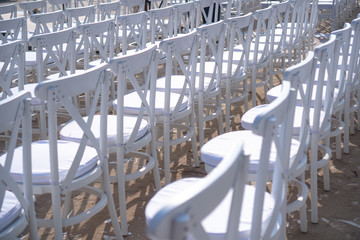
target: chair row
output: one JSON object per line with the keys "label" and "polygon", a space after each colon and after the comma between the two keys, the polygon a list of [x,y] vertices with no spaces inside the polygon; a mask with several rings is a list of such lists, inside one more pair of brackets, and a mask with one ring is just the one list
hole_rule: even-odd
{"label": "chair row", "polygon": [[[306,205],[308,189],[305,183],[305,170],[310,170],[311,186],[311,222],[318,223],[317,173],[320,168],[324,168],[324,188],[329,191],[329,162],[331,154],[329,147],[329,139],[331,135],[331,117],[338,112],[345,113],[345,121],[349,121],[349,110],[355,111],[356,105],[349,105],[351,96],[353,103],[357,101],[358,87],[358,65],[360,57],[359,38],[360,17],[332,33],[328,41],[316,47],[313,53],[311,50],[303,61],[285,70],[281,86],[276,87],[267,97],[271,103],[250,109],[242,118],[242,125],[246,130],[231,132],[218,136],[206,143],[201,149],[201,156],[209,173],[204,179],[182,179],[164,187],[149,202],[145,210],[148,229],[148,236],[152,239],[182,239],[190,236],[195,239],[207,239],[222,236],[227,239],[285,239],[286,214],[300,208],[300,217],[301,231],[307,232]],[[298,193],[295,201],[288,202],[286,190],[289,184],[298,187]],[[255,187],[246,186],[246,181],[255,181]],[[267,181],[271,181],[271,191],[267,190]],[[346,103],[340,111],[339,102]]]}

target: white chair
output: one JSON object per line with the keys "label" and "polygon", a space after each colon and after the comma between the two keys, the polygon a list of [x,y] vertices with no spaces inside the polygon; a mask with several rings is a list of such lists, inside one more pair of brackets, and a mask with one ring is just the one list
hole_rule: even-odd
{"label": "white chair", "polygon": [[120,1],[115,1],[113,2],[99,3],[97,6],[97,21],[101,21],[109,19],[116,20],[118,16],[119,17],[121,13],[120,14],[121,9],[121,5]]}
{"label": "white chair", "polygon": [[318,0],[318,11],[319,9],[318,16],[319,24],[321,23],[323,19],[330,19],[331,21],[331,31],[335,30],[339,27],[341,19],[340,12],[340,1],[342,0]]}
{"label": "white chair", "polygon": [[188,33],[194,30],[196,26],[196,15],[195,17],[196,10],[195,6],[196,7],[195,3],[190,1],[190,2],[175,5],[174,7],[175,11],[174,24],[174,36],[176,36],[180,34],[183,34]]}
{"label": "white chair", "polygon": [[94,0],[75,0],[74,5],[75,8],[82,7],[90,6],[94,5]]}
{"label": "white chair", "polygon": [[0,6],[0,20],[4,20],[14,18],[18,17],[17,16],[17,4],[15,3],[16,4],[11,4]]}
{"label": "white chair", "polygon": [[196,68],[195,89],[195,101],[197,108],[197,114],[198,124],[197,124],[199,140],[199,147],[203,146],[204,142],[204,132],[206,127],[205,123],[216,118],[218,122],[218,134],[223,134],[223,120],[221,96],[221,77],[223,61],[222,61],[225,38],[226,26],[223,20],[219,22],[200,26],[197,30],[200,38],[199,49],[199,58],[200,62],[198,62]]}
{"label": "white chair", "polygon": [[155,111],[157,122],[157,126],[161,131],[163,136],[158,136],[159,139],[158,146],[162,148],[164,156],[165,185],[171,182],[170,166],[171,157],[170,159],[171,146],[178,145],[191,139],[191,144],[193,153],[194,165],[199,167],[198,152],[196,142],[195,128],[194,91],[195,78],[196,72],[192,70],[196,67],[198,52],[198,37],[195,31],[188,33],[177,37],[169,38],[162,40],[159,47],[162,52],[162,56],[166,55],[165,62],[165,76],[158,79],[156,85],[156,92]]}
{"label": "white chair", "polygon": [[360,28],[360,15],[359,17],[351,22],[352,28],[352,33],[350,45],[350,49],[349,58],[350,56],[347,78],[352,78],[347,80],[347,82],[352,84],[347,84],[346,88],[345,99],[345,105],[344,120],[345,124],[344,135],[344,152],[349,154],[349,134],[355,134],[355,111],[357,111],[357,129],[360,129],[360,125],[359,96],[359,78],[357,77],[360,74],[359,69],[359,52],[360,44],[359,40]]}
{"label": "white chair", "polygon": [[222,71],[223,69],[222,78],[222,87],[225,92],[223,99],[225,103],[225,132],[230,132],[231,105],[234,103],[244,101],[245,111],[248,109],[248,72],[249,70],[248,61],[250,53],[250,45],[252,33],[254,21],[253,16],[250,12],[249,14],[242,16],[231,18],[226,21],[228,28],[228,35],[226,45],[227,47],[224,51]]}
{"label": "white chair", "polygon": [[95,6],[91,5],[89,6],[80,7],[72,8],[68,8],[64,10],[64,14],[67,19],[67,26],[72,28],[74,23],[76,27],[82,25],[80,24],[90,23],[95,21],[95,17],[96,11]]}
{"label": "white chair", "polygon": [[115,33],[116,45],[116,52],[122,55],[126,55],[130,50],[130,53],[134,51],[138,51],[144,49],[146,45],[148,38],[148,16],[146,12],[142,11],[142,12],[124,15],[118,17],[116,27]]}
{"label": "white chair", "polygon": [[[250,86],[249,87],[251,91],[252,107],[257,106],[257,96],[256,89],[259,87],[264,87],[264,92],[266,93],[268,89],[269,80],[268,71],[268,64],[270,55],[270,51],[271,33],[274,26],[274,17],[273,10],[270,6],[269,8],[257,10],[254,14],[254,27],[253,38],[250,44],[250,54],[248,60],[248,65],[251,72]],[[260,70],[262,70],[262,75],[259,79],[257,76]]]}
{"label": "white chair", "polygon": [[195,1],[196,7],[195,7],[197,12],[196,13],[196,27],[197,27],[203,24],[209,24],[213,22],[214,16],[213,18],[215,4],[214,0],[203,0],[201,1]]}
{"label": "white chair", "polygon": [[[288,87],[284,87],[282,96],[263,110],[256,118],[253,130],[248,132],[255,137],[251,139],[238,136],[229,141],[221,142],[221,135],[209,141],[203,148],[215,139],[221,145],[212,149],[214,153],[221,154],[223,162],[206,177],[202,181],[194,178],[180,180],[164,187],[150,200],[146,208],[145,213],[149,231],[149,236],[155,239],[171,239],[179,236],[182,240],[190,230],[192,238],[201,239],[223,238],[228,239],[284,239],[286,222],[285,216],[286,196],[286,188],[288,176],[288,169],[293,165],[289,159],[291,135],[291,128],[293,120],[296,91],[292,90],[290,80],[304,68],[308,68],[306,64],[287,73],[290,81],[284,80]],[[195,195],[203,191],[194,191],[197,187],[206,186],[206,179],[211,179],[211,182],[219,183],[216,188],[196,201],[196,209],[186,204],[186,213],[182,209],[179,218],[162,220],[167,211],[174,213],[171,206],[181,206],[184,200],[188,198],[188,194]],[[236,195],[237,189],[233,185],[233,195],[230,190],[215,179],[227,169],[231,169],[231,164],[241,151],[241,144],[242,140],[244,145],[244,152],[250,155],[250,164],[233,166],[237,180],[233,179],[233,184],[239,184],[239,189],[243,189]],[[257,164],[256,187],[244,186],[248,170],[251,165],[252,154],[258,155]],[[273,166],[273,181],[271,193],[266,192],[266,183],[269,165]],[[254,144],[258,148],[256,153],[252,151]],[[165,229],[179,230],[170,233]],[[177,221],[182,221],[177,227]],[[171,197],[178,197],[174,201]],[[243,198],[241,194],[244,190]],[[221,204],[217,203],[222,200]]]}
{"label": "white chair", "polygon": [[64,10],[68,8],[71,8],[72,7],[71,4],[72,1],[70,0],[49,0],[48,2],[50,6],[52,11],[55,11]]}
{"label": "white chair", "polygon": [[58,10],[60,11],[46,12],[48,13],[35,14],[31,16],[30,17],[31,22],[35,23],[35,28],[33,34],[33,35],[37,35],[37,34],[54,32],[62,30],[66,27],[65,24],[66,21],[64,13],[62,10]]}
{"label": "white chair", "polygon": [[0,58],[0,86],[1,90],[0,95],[0,99],[4,99],[11,96],[16,93],[24,90],[25,80],[25,72],[24,70],[25,62],[24,41],[19,40],[8,43],[4,43],[0,44],[0,49],[1,53]]}
{"label": "white chair", "polygon": [[35,14],[44,13],[48,12],[47,11],[47,3],[45,0],[41,0],[39,1],[33,1],[21,2],[19,3],[19,7],[23,10],[23,14],[25,18],[27,18]]}
{"label": "white chair", "polygon": [[[289,129],[291,137],[295,136],[297,137],[287,141],[291,146],[289,154],[290,160],[290,165],[286,168],[288,172],[287,174],[289,183],[294,182],[295,185],[299,187],[297,200],[287,207],[287,211],[290,212],[300,208],[301,230],[306,232],[306,209],[307,187],[305,183],[305,173],[307,156],[306,151],[308,147],[310,127],[306,124],[309,118],[307,114],[309,106],[306,101],[311,101],[306,99],[311,93],[311,88],[306,88],[304,93],[302,87],[302,83],[311,85],[314,81],[312,75],[314,69],[313,52],[302,62],[288,69],[284,72],[283,82],[286,81],[286,84],[291,84],[292,88],[298,92],[302,92],[304,97],[304,110],[294,106],[293,105],[291,111],[288,109],[290,115],[294,118],[290,123],[297,127],[295,132],[291,126]],[[261,139],[251,133],[251,129],[253,129],[256,117],[266,109],[268,105],[259,105],[245,113],[242,119],[242,126],[248,130],[243,130],[231,132],[215,137],[204,145],[201,150],[201,157],[205,164],[205,169],[209,172],[221,162],[226,153],[236,139],[247,139],[246,144],[246,149],[251,152],[250,157],[250,165],[248,171],[249,175],[248,180],[256,182],[259,174],[258,170],[260,165],[259,156]],[[272,147],[270,158],[266,176],[262,176],[268,181],[273,181],[272,176],[277,156],[279,149]],[[281,92],[276,100],[283,97],[284,85]],[[247,126],[244,126],[244,117],[247,121]],[[300,116],[303,110],[305,113]]]}
{"label": "white chair", "polygon": [[174,26],[175,10],[173,6],[163,7],[165,8],[154,9],[150,10],[147,12],[150,20],[150,38],[149,42],[152,44],[156,44],[158,45],[162,39],[165,39],[169,37],[173,37],[174,35]]}
{"label": "white chair", "polygon": [[147,2],[149,3],[147,4],[149,4],[146,10],[155,9],[165,7],[167,6],[167,0],[151,0]]}
{"label": "white chair", "polygon": [[[50,81],[45,81],[38,84],[35,90],[36,97],[47,103],[48,123],[49,128],[48,140],[32,142],[33,179],[34,194],[51,193],[52,218],[48,219],[38,219],[38,226],[55,229],[54,239],[63,239],[63,227],[81,223],[92,217],[107,206],[109,211],[112,224],[117,239],[123,239],[118,220],[110,186],[106,138],[107,126],[106,118],[108,111],[108,96],[109,76],[107,71],[108,65],[103,64],[79,74],[68,76]],[[81,139],[78,143],[58,139],[58,122],[59,118],[57,110],[60,106],[66,109],[73,119],[82,128]],[[76,196],[73,191],[85,192],[98,198],[97,202],[89,208],[71,210],[71,199]],[[73,99],[77,96],[90,91],[94,92],[88,117],[84,120]],[[13,175],[17,176],[17,181],[22,181],[22,173],[15,167],[11,169]],[[100,116],[96,114],[96,107],[101,98],[101,104]],[[102,188],[97,188],[92,185],[101,179]],[[102,121],[94,121],[99,116]],[[96,128],[95,133],[92,127]],[[100,137],[96,139],[95,135]]]}
{"label": "white chair", "polygon": [[[31,118],[30,93],[23,91],[0,101],[0,112],[5,113],[0,115],[0,132],[10,132],[9,140],[7,146],[0,160],[0,220],[1,224],[0,231],[0,239],[16,239],[29,225],[30,239],[38,239],[38,235],[35,214],[34,201],[32,188],[31,151]],[[24,183],[21,189],[12,177],[9,171],[13,163],[17,161],[15,152],[19,152],[18,155],[22,156],[20,162],[21,170],[23,171]],[[21,145],[20,150],[17,149],[19,139],[21,139]]]}
{"label": "white chair", "polygon": [[122,15],[136,13],[136,12],[140,12],[144,11],[145,5],[145,0],[120,0],[122,11],[121,13]]}
{"label": "white chair", "polygon": [[[117,115],[108,115],[105,118],[108,127],[106,136],[107,140],[107,146],[109,153],[116,153],[116,176],[113,176],[111,180],[117,183],[118,189],[122,230],[124,235],[128,235],[128,230],[126,212],[126,195],[125,182],[139,178],[143,176],[151,170],[153,170],[155,185],[158,190],[161,187],[156,152],[156,140],[154,106],[154,101],[157,61],[156,47],[154,46],[135,53],[115,58],[111,60],[110,65],[112,72],[117,78],[117,98],[113,105]],[[63,139],[77,142],[81,142],[82,133],[78,123],[73,121],[64,126],[60,132],[60,137]],[[99,124],[102,118],[98,115],[94,117],[92,128],[96,139],[100,139]],[[148,145],[148,154],[138,150]],[[137,75],[142,70],[146,72],[143,75],[143,79]],[[136,171],[129,172],[125,169],[136,169]],[[127,85],[131,85],[130,89],[127,89]]]}
{"label": "white chair", "polygon": [[1,31],[0,38],[0,44],[2,44],[13,41],[19,40],[23,40],[27,48],[28,42],[27,29],[26,18],[22,17],[18,17],[20,18],[13,18],[6,20],[0,20],[0,33]]}

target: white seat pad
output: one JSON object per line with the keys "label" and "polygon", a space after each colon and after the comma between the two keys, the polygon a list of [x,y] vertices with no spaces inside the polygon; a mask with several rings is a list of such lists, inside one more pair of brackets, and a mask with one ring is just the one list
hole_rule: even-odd
{"label": "white seat pad", "polygon": [[[220,240],[225,239],[225,234],[227,230],[228,220],[232,195],[232,191],[230,191],[223,200],[202,222],[204,228],[211,240]],[[161,208],[166,203],[171,202],[171,198],[178,193],[190,187],[200,179],[198,178],[184,178],[168,185],[159,191],[148,203],[145,210],[146,221],[149,222]],[[251,227],[253,206],[255,193],[255,188],[246,184],[244,191],[244,198],[241,212],[239,228],[239,239],[245,239],[249,238]],[[268,193],[265,193],[263,216],[263,220],[264,224],[269,221],[274,205],[275,205],[274,200]]]}
{"label": "white seat pad", "polygon": [[[139,111],[139,109],[141,105],[141,100],[136,92],[133,92],[126,95],[125,94],[124,103],[124,112],[127,114],[137,115]],[[155,115],[160,116],[164,114],[165,97],[165,93],[160,91],[157,91],[155,95]],[[176,106],[177,103],[181,95],[177,93],[169,93],[171,94],[170,99],[170,111],[172,112]],[[188,99],[186,96],[184,96],[179,111],[182,111],[187,109],[189,104]],[[116,99],[113,103],[114,109],[116,109],[117,105],[117,101]],[[149,101],[149,94],[147,94],[147,101]],[[147,114],[146,111],[145,114]]]}
{"label": "white seat pad", "polygon": [[[24,85],[24,90],[22,91],[27,91],[31,93],[31,105],[39,105],[43,104],[43,101],[39,99],[35,96],[35,89],[37,85],[37,83],[29,83]],[[11,88],[11,91],[15,96],[19,91],[18,87],[13,87],[15,88]],[[0,93],[0,98],[2,95],[2,93]]]}
{"label": "white seat pad", "polygon": [[[80,142],[83,134],[83,132],[75,121],[72,121],[68,123],[61,129],[60,134],[60,138],[64,140],[76,142]],[[117,132],[117,115],[107,115],[107,142],[108,146],[116,146]],[[124,125],[123,123],[124,130],[124,134],[123,139],[124,143],[127,143],[132,133],[137,120],[137,116],[124,116]],[[93,132],[96,139],[100,141],[100,115],[95,115],[92,123],[91,130]],[[147,133],[149,129],[149,125],[146,120],[142,120],[140,124],[139,130],[136,136],[136,141],[142,137]],[[88,117],[84,117],[84,120],[87,121]]]}
{"label": "white seat pad", "polygon": [[[49,143],[47,140],[32,142],[32,176],[34,184],[50,184],[50,162]],[[69,170],[74,159],[74,157],[78,149],[79,145],[78,143],[59,140],[58,143],[59,177],[59,181],[62,182],[65,178]],[[79,177],[84,174],[91,170],[96,166],[98,161],[98,157],[97,153],[95,149],[91,147],[86,147],[85,152],[80,163],[78,170],[75,177]],[[15,150],[13,159],[17,159],[11,164],[10,174],[14,179],[15,181],[19,183],[23,182],[22,150],[22,146],[15,149]],[[6,156],[5,154],[0,156],[0,160],[1,164],[4,164]]]}
{"label": "white seat pad", "polygon": [[11,192],[9,191],[5,191],[5,196],[4,201],[1,208],[0,215],[0,232],[6,228],[11,223],[18,218],[21,213],[22,209],[22,207],[16,196]]}
{"label": "white seat pad", "polygon": [[[232,148],[236,142],[242,139],[246,139],[244,148],[249,155],[250,153],[249,168],[249,173],[256,173],[259,163],[260,155],[261,151],[262,137],[254,134],[248,130],[242,130],[240,131],[235,131],[222,134],[212,139],[202,146],[201,151],[201,160],[206,164],[211,167],[216,167],[225,156]],[[272,172],[274,168],[276,159],[276,148],[273,142],[271,149],[269,163],[269,172]],[[300,144],[297,140],[293,139],[291,145],[291,151],[290,155],[291,159],[295,157]]]}

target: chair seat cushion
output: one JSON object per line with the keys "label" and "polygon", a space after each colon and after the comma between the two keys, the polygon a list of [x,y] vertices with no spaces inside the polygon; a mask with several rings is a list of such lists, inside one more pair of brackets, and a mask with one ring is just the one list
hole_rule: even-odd
{"label": "chair seat cushion", "polygon": [[[211,167],[216,167],[225,156],[232,148],[236,142],[242,139],[246,139],[244,148],[247,154],[250,154],[249,167],[249,173],[256,173],[259,163],[260,155],[261,151],[262,137],[254,134],[249,130],[242,130],[240,131],[236,131],[230,132],[217,136],[206,143],[201,149],[201,160],[207,165]],[[271,149],[269,164],[269,172],[272,172],[274,168],[276,159],[276,149],[274,143]],[[300,144],[297,140],[293,139],[291,145],[291,159],[295,158],[298,149]]]}
{"label": "chair seat cushion", "polygon": [[[230,210],[232,194],[230,190],[221,203],[201,222],[210,239],[216,240],[225,239],[225,234],[227,230],[227,222]],[[178,193],[190,187],[200,179],[198,178],[184,178],[168,185],[161,189],[148,203],[145,210],[146,221],[149,222],[161,208],[165,204],[171,202],[171,198]],[[240,217],[239,232],[239,239],[248,239],[250,234],[254,201],[255,193],[255,188],[246,184],[244,192],[244,200]],[[266,224],[271,216],[275,201],[268,193],[265,193],[264,202],[263,219],[263,223]]]}
{"label": "chair seat cushion", "polygon": [[[133,93],[126,94],[124,98],[124,111],[126,114],[137,115],[141,106],[141,100],[136,92],[131,92]],[[165,93],[161,91],[157,91],[155,95],[155,115],[160,116],[164,115],[165,97]],[[179,99],[181,95],[177,93],[170,93],[170,112],[174,111],[174,110]],[[187,109],[189,105],[188,97],[184,96],[179,109],[180,112]],[[117,106],[117,101],[116,99],[113,103],[114,110]],[[147,94],[147,101],[149,101],[149,94]],[[144,114],[148,114],[146,111]]]}
{"label": "chair seat cushion", "polygon": [[[32,143],[32,176],[34,184],[50,184],[50,165],[49,140],[43,140]],[[69,170],[74,159],[74,157],[78,149],[79,143],[58,140],[59,180],[61,183],[65,178]],[[79,177],[91,170],[97,165],[98,157],[96,150],[91,147],[86,147],[75,177]],[[21,146],[15,149],[14,156],[15,161],[12,162],[10,174],[16,182],[21,183],[23,182],[22,149]],[[5,164],[6,153],[0,157],[0,163]]]}
{"label": "chair seat cushion", "polygon": [[[60,132],[60,138],[64,140],[76,142],[80,142],[83,134],[83,132],[78,125],[73,119],[63,127]],[[117,115],[107,115],[107,142],[108,146],[116,146],[117,132]],[[137,120],[137,116],[124,116],[124,130],[123,139],[124,143],[127,143],[132,133]],[[96,139],[100,140],[100,115],[95,115],[92,123],[91,130],[93,132]],[[136,136],[136,140],[135,141],[139,139],[145,135],[149,130],[149,125],[146,120],[142,120],[140,124],[139,130]],[[89,117],[84,117],[85,123]]]}
{"label": "chair seat cushion", "polygon": [[21,213],[22,209],[22,207],[16,196],[11,192],[9,191],[5,191],[5,196],[4,201],[1,208],[0,215],[0,232],[10,225],[13,221],[17,219]]}
{"label": "chair seat cushion", "polygon": [[[31,93],[31,105],[33,106],[38,105],[42,105],[43,103],[43,101],[42,101],[35,96],[35,89],[37,85],[37,83],[29,83],[24,85],[24,90],[22,91],[26,91]],[[11,92],[15,95],[16,93],[17,95],[19,91],[18,87],[13,87],[15,88],[11,88]],[[0,95],[0,99],[3,93],[1,91]]]}

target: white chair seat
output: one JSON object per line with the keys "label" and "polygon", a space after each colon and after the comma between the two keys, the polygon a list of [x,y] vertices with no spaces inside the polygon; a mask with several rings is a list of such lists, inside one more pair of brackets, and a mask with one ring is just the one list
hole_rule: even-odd
{"label": "white chair seat", "polygon": [[[59,73],[54,73],[56,74],[52,74],[46,77],[45,80],[55,80],[61,78],[60,76],[59,78]],[[76,75],[82,74],[85,71],[83,70],[78,69],[80,70],[75,70],[75,73],[71,74],[71,72],[70,71],[66,71],[67,76],[77,74]]]}
{"label": "white chair seat", "polygon": [[0,232],[3,230],[19,217],[22,211],[22,207],[16,196],[11,192],[9,191],[5,191],[5,198],[1,208],[0,215]]}
{"label": "white chair seat", "polygon": [[[261,148],[262,137],[254,134],[249,130],[244,130],[240,131],[235,131],[226,133],[218,136],[212,139],[205,144],[201,149],[201,159],[206,165],[210,167],[209,169],[216,167],[234,145],[238,139],[246,139],[244,147],[246,153],[250,154],[249,167],[249,173],[256,173],[259,163]],[[276,159],[276,149],[273,144],[272,149],[270,154],[269,167],[269,172],[273,171]],[[291,146],[291,154],[290,159],[294,159],[300,144],[297,140],[293,139]]]}
{"label": "white chair seat", "polygon": [[[26,51],[25,54],[26,65],[27,67],[32,66],[36,66],[38,63],[36,57],[36,52],[34,51]],[[46,56],[46,52],[44,52],[43,55],[43,60]],[[52,63],[53,62],[50,57],[48,63]]]}
{"label": "white chair seat", "polygon": [[[64,140],[76,142],[80,143],[83,133],[83,132],[75,121],[71,121],[62,128],[60,132],[60,138]],[[116,146],[117,132],[117,115],[107,115],[107,143],[109,147]],[[124,116],[124,128],[123,139],[124,143],[127,143],[132,133],[137,120],[137,116]],[[93,121],[92,125],[91,130],[94,134],[95,138],[99,140],[100,138],[100,115],[95,115]],[[143,120],[140,125],[138,134],[135,141],[141,138],[148,133],[149,129],[149,125],[147,121]],[[84,117],[85,123],[88,118]]]}
{"label": "white chair seat", "polygon": [[[232,191],[230,191],[223,200],[207,217],[203,219],[202,224],[210,239],[216,240],[225,239],[225,234],[227,231],[227,222],[229,214],[232,195]],[[190,187],[200,179],[198,178],[185,178],[172,183],[163,188],[150,200],[146,207],[145,213],[147,224],[165,203],[172,200],[171,199],[174,195]],[[245,185],[244,196],[240,219],[239,232],[239,239],[248,239],[250,234],[252,218],[252,214],[255,191],[254,187],[247,185]],[[263,221],[264,227],[268,221],[273,209],[274,204],[274,199],[267,193],[265,193],[264,202]]]}
{"label": "white chair seat", "polygon": [[[139,111],[139,109],[141,105],[141,100],[136,92],[135,92],[125,95],[124,100],[124,108],[125,114],[128,114],[137,115]],[[157,91],[155,95],[155,115],[160,116],[164,115],[165,97],[165,93],[160,91]],[[170,111],[173,111],[181,95],[177,93],[169,93],[171,94],[170,99]],[[188,98],[185,95],[182,102],[179,111],[182,111],[187,109],[189,104]],[[116,99],[113,103],[113,104],[115,110],[117,105],[117,101]],[[147,100],[149,100],[149,93],[147,96]],[[146,111],[145,114],[147,114]]]}
{"label": "white chair seat", "polygon": [[[31,105],[33,106],[38,105],[42,105],[43,103],[42,101],[35,96],[35,89],[37,85],[37,83],[29,83],[24,85],[24,90],[22,91],[26,91],[31,93]],[[11,91],[14,95],[18,93],[19,91],[18,87],[13,87],[15,88],[11,88]],[[0,93],[0,99],[3,93],[3,92]]]}
{"label": "white chair seat", "polygon": [[[34,184],[50,184],[50,177],[49,142],[46,140],[42,141],[32,142],[32,176]],[[70,168],[74,159],[76,153],[79,147],[79,144],[74,142],[58,141],[59,169],[59,181],[62,182]],[[98,157],[97,153],[95,149],[87,146],[83,156],[79,167],[75,177],[79,177],[83,175],[91,170],[96,166],[98,161]],[[23,182],[22,147],[17,147],[14,153],[14,158],[18,161],[13,161],[10,172],[10,174],[14,179],[15,181],[19,183]],[[0,157],[0,163],[5,163],[6,154],[5,154]]]}

